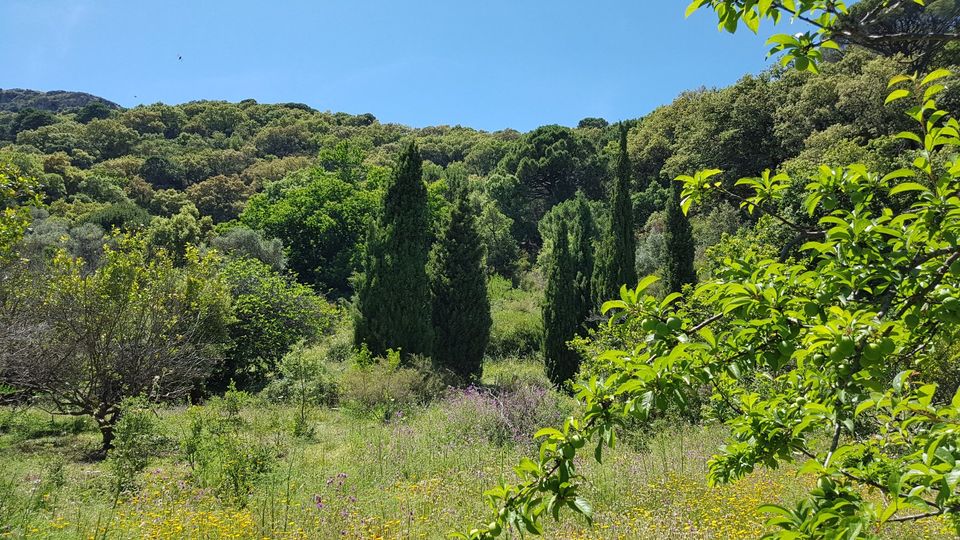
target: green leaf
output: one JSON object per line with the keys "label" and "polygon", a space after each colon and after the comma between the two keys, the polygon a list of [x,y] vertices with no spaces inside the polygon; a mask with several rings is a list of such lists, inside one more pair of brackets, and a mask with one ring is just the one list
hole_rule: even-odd
{"label": "green leaf", "polygon": [[913,170],[905,168],[901,168],[886,175],[882,178],[881,182],[888,182],[895,179],[905,178],[910,177],[915,177],[917,173]]}
{"label": "green leaf", "polygon": [[891,189],[889,195],[896,195],[902,193],[916,191],[928,191],[927,187],[926,187],[921,184],[913,182],[905,182],[907,183],[900,184]]}
{"label": "green leaf", "polygon": [[915,142],[920,145],[924,144],[923,143],[922,139],[915,133],[907,131],[897,133],[894,138],[901,139],[910,140]]}
{"label": "green leaf", "polygon": [[593,510],[590,504],[583,497],[577,496],[573,501],[573,507],[580,513],[586,517],[588,521],[592,521]]}
{"label": "green leaf", "polygon": [[933,72],[927,75],[921,82],[921,86],[925,86],[935,81],[952,75],[952,71],[945,69],[938,69]]}
{"label": "green leaf", "polygon": [[793,518],[793,513],[789,510],[781,506],[774,504],[766,504],[758,507],[757,510],[758,512],[774,514],[779,515],[790,518]]}
{"label": "green leaf", "polygon": [[644,291],[660,279],[654,275],[650,275],[641,279],[638,284],[635,290],[638,294]]}
{"label": "green leaf", "polygon": [[885,101],[885,105],[897,100],[910,96],[910,91],[903,89],[897,89],[889,94]]}
{"label": "green leaf", "polygon": [[666,296],[660,304],[660,309],[663,310],[678,299],[682,298],[682,294],[674,292]]}
{"label": "green leaf", "polygon": [[855,411],[855,416],[859,416],[862,412],[874,406],[875,402],[869,399],[860,403],[857,407]]}
{"label": "green leaf", "polygon": [[542,437],[547,437],[556,438],[561,440],[565,437],[562,432],[554,428],[544,428],[537,431],[534,435],[534,439],[538,439]]}
{"label": "green leaf", "polygon": [[695,0],[690,3],[686,9],[685,14],[685,18],[690,16],[699,9],[701,8],[705,0]]}

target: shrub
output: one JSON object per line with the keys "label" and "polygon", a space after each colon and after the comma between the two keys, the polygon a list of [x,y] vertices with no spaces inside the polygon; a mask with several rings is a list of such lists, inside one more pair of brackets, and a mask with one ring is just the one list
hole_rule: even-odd
{"label": "shrub", "polygon": [[301,344],[285,355],[278,366],[280,376],[269,384],[264,391],[264,396],[272,402],[282,402],[294,405],[295,411],[293,431],[295,436],[310,437],[314,434],[310,423],[310,412],[316,405],[335,405],[338,399],[338,389],[336,381],[326,368],[325,363],[328,349],[322,346],[310,348],[306,348]]}
{"label": "shrub", "polygon": [[92,272],[86,271],[82,262],[59,252],[50,263],[47,276],[40,280],[28,273],[24,277],[34,283],[20,294],[33,293],[35,300],[27,303],[12,327],[30,331],[3,332],[4,343],[0,348],[3,382],[19,390],[48,396],[54,408],[62,414],[92,416],[101,429],[104,451],[112,446],[114,424],[120,415],[119,405],[128,397],[151,393],[170,401],[184,396],[210,373],[226,333],[230,295],[217,272],[219,260],[190,249],[183,267],[179,267],[162,251],[150,258],[141,238],[116,237],[112,246],[105,246],[101,266]]}
{"label": "shrub", "polygon": [[412,357],[408,363],[409,367],[402,367],[388,359],[377,359],[367,366],[359,365],[345,372],[341,381],[341,400],[345,407],[360,415],[378,417],[388,421],[399,413],[410,411],[414,407],[426,404],[441,395],[446,386],[440,376],[430,368],[429,364],[423,357]]}
{"label": "shrub", "polygon": [[240,431],[240,409],[249,397],[246,393],[234,390],[228,392],[225,398],[212,399],[209,407],[192,407],[187,411],[188,421],[187,431],[181,442],[181,453],[191,470],[191,478],[200,488],[213,489],[224,500],[238,507],[244,507],[257,479],[269,471],[276,460],[276,452],[268,444],[243,435]]}
{"label": "shrub", "polygon": [[157,418],[148,401],[140,396],[124,399],[120,406],[121,413],[114,429],[115,438],[113,447],[108,454],[108,464],[113,476],[114,488],[117,493],[134,488],[135,477],[146,468],[150,458],[156,454],[164,440],[161,434]]}
{"label": "shrub", "polygon": [[492,275],[488,281],[488,288],[491,306],[492,323],[490,341],[487,349],[487,355],[494,357],[504,357],[512,355],[531,355],[539,351],[542,339],[542,320],[539,309],[539,295],[537,291],[525,288],[514,288],[508,280],[498,275]]}
{"label": "shrub", "polygon": [[223,275],[234,297],[233,310],[236,320],[228,327],[231,339],[222,370],[210,380],[213,390],[223,390],[232,379],[241,389],[260,390],[266,385],[282,357],[300,340],[313,340],[329,327],[334,317],[334,308],[308,287],[296,282],[290,277],[276,272],[262,262],[252,259],[235,259],[224,266]]}
{"label": "shrub", "polygon": [[541,426],[559,422],[571,411],[571,401],[545,385],[523,382],[518,384],[497,388],[470,386],[463,390],[452,390],[445,397],[442,408],[450,426],[454,426],[457,431],[456,437],[468,440],[485,440],[498,445],[509,445],[514,444],[533,445],[533,435]]}

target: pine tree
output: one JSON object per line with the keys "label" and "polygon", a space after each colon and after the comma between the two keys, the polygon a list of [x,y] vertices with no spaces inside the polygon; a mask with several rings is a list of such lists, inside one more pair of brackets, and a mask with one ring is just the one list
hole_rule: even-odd
{"label": "pine tree", "polygon": [[678,183],[673,189],[665,211],[665,231],[664,235],[666,260],[664,266],[667,286],[671,292],[679,292],[684,284],[696,284],[696,273],[694,267],[695,244],[690,223],[680,207],[680,187]]}
{"label": "pine tree", "polygon": [[448,369],[465,380],[478,380],[482,374],[482,361],[489,339],[492,322],[483,263],[484,259],[484,250],[477,228],[477,212],[470,202],[465,189],[459,188],[455,196],[454,204],[445,232],[433,251],[431,260],[432,318],[434,333],[433,359],[439,365]]}
{"label": "pine tree", "polygon": [[611,193],[610,222],[610,230],[603,238],[597,254],[596,266],[593,277],[593,289],[597,304],[618,296],[621,285],[633,286],[637,281],[635,261],[636,253],[636,243],[634,233],[634,221],[631,191],[631,167],[627,150],[627,126],[620,124],[620,145],[617,163],[617,176]]}
{"label": "pine tree", "polygon": [[357,345],[365,343],[373,354],[382,355],[389,349],[400,350],[406,356],[413,354],[430,354],[433,342],[431,322],[431,305],[430,288],[426,267],[429,251],[429,215],[426,186],[422,180],[422,157],[412,141],[401,153],[397,166],[387,183],[381,212],[369,236],[363,274],[359,282],[357,299],[358,309],[354,338]]}
{"label": "pine tree", "polygon": [[549,260],[544,304],[542,312],[544,333],[543,346],[547,377],[558,387],[575,376],[579,367],[579,355],[567,346],[567,342],[573,338],[581,323],[576,314],[578,298],[575,282],[575,262],[570,252],[567,227],[565,221],[558,224],[553,247],[553,255]]}

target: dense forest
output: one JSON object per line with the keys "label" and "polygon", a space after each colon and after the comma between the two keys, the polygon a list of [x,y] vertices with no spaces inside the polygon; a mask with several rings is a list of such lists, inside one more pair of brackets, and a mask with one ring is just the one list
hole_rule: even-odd
{"label": "dense forest", "polygon": [[[321,111],[300,103],[202,101],[122,107],[102,97],[67,91],[0,90],[0,388],[2,452],[24,450],[37,410],[91,420],[87,458],[107,464],[112,507],[136,499],[148,461],[160,459],[239,512],[265,503],[254,494],[274,494],[282,464],[345,420],[317,420],[318,411],[348,411],[354,432],[372,429],[395,444],[409,415],[436,438],[436,416],[468,405],[496,409],[481,443],[512,459],[540,440],[540,460],[522,459],[513,478],[477,476],[500,486],[484,493],[497,517],[463,537],[492,539],[508,529],[542,534],[544,518],[564,507],[592,519],[575,455],[587,444],[600,464],[619,436],[638,460],[669,424],[695,426],[701,435],[722,424],[730,441],[704,465],[711,484],[724,484],[804,458],[817,486],[792,485],[804,494],[795,505],[764,507],[775,516],[744,536],[780,529],[796,538],[869,537],[888,521],[894,526],[957,513],[959,374],[954,343],[960,314],[957,192],[960,88],[948,69],[958,64],[956,2],[861,2],[841,14],[832,3],[810,2],[789,10],[813,26],[812,32],[770,39],[782,63],[727,87],[690,90],[639,119],[584,118],[578,125],[489,132],[458,126],[411,127],[380,122],[374,115]],[[726,31],[776,18],[787,3],[702,1],[690,9],[712,9]],[[26,496],[0,498],[0,536],[28,537],[42,510],[58,511]],[[299,443],[263,441],[257,408],[283,407]],[[155,407],[195,406],[168,421],[183,428],[179,441],[160,435]],[[465,418],[445,421],[466,433],[485,428],[483,412],[465,410]],[[274,521],[260,516],[258,536],[277,534]],[[328,522],[299,529],[322,537]],[[317,493],[311,512],[329,504]],[[346,472],[325,484],[345,486]],[[462,515],[443,522],[462,529]],[[891,537],[920,531],[895,527]]]}

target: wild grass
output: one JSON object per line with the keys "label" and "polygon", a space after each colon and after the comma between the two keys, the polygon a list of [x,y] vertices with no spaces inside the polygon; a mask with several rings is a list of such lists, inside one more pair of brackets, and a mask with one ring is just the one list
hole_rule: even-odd
{"label": "wild grass", "polygon": [[[175,407],[157,411],[154,448],[146,468],[118,492],[110,461],[93,461],[98,434],[92,422],[55,417],[32,408],[8,418],[0,434],[0,537],[65,539],[200,538],[370,538],[397,539],[444,538],[451,530],[464,528],[487,514],[481,492],[501,481],[511,481],[513,463],[534,451],[530,434],[545,422],[555,421],[576,406],[569,398],[546,388],[540,367],[533,362],[512,359],[487,364],[483,386],[449,391],[429,405],[412,405],[386,420],[344,409],[317,406],[310,412],[310,438],[294,436],[298,407],[235,394],[195,408]],[[766,502],[791,503],[810,480],[791,469],[758,472],[731,486],[711,488],[704,482],[706,461],[723,439],[724,430],[717,426],[695,427],[665,421],[610,453],[602,466],[586,460],[580,466],[589,479],[588,495],[596,511],[593,526],[572,517],[548,526],[546,538],[756,538],[765,531],[757,505]],[[887,531],[888,538],[949,538],[936,521]]]}

